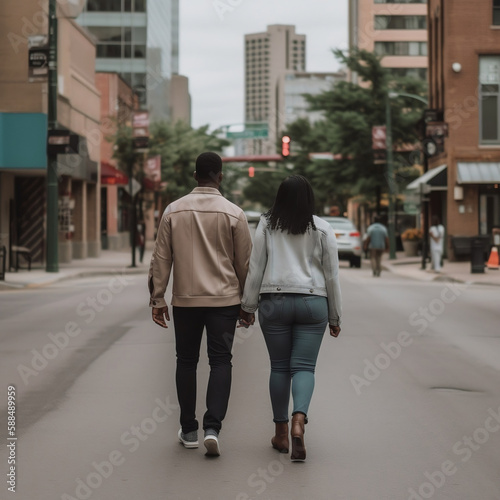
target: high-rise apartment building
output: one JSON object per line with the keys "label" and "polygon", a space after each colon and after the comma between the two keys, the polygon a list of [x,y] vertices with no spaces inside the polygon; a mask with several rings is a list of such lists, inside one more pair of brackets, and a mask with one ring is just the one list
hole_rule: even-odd
{"label": "high-rise apartment building", "polygon": [[116,72],[125,79],[139,96],[141,108],[149,110],[151,120],[169,120],[169,83],[172,73],[178,72],[178,33],[179,11],[178,0],[88,0],[86,7],[77,20],[81,25],[86,27],[97,39],[97,49],[96,70],[104,72]]}
{"label": "high-rise apartment building", "polygon": [[267,122],[269,134],[267,139],[254,141],[256,147],[252,148],[254,153],[271,154],[276,153],[276,136],[284,129],[285,103],[283,84],[285,73],[290,70],[305,71],[306,61],[306,37],[295,33],[295,27],[291,25],[269,25],[266,32],[249,34],[245,35],[245,122]]}
{"label": "high-rise apartment building", "polygon": [[287,73],[284,77],[285,112],[284,124],[287,125],[301,118],[306,118],[312,123],[324,119],[323,111],[310,111],[309,104],[303,94],[317,95],[323,92],[330,90],[337,82],[346,80],[346,74],[343,70],[336,73],[309,72],[293,71]]}
{"label": "high-rise apartment building", "polygon": [[[427,80],[427,0],[372,0],[349,0],[349,49],[357,48],[375,52],[383,57],[382,66],[389,68],[393,76],[406,76]],[[351,74],[351,81],[356,83],[357,75]]]}

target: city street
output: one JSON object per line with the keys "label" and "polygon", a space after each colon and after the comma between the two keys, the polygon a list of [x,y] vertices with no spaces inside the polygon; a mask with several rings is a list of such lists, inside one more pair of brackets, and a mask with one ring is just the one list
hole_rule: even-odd
{"label": "city street", "polygon": [[[267,386],[269,369],[266,349],[258,326],[238,330],[234,351],[233,385],[229,411],[220,437],[222,456],[217,459],[204,457],[204,447],[188,451],[177,442],[178,416],[174,379],[175,355],[172,325],[165,331],[151,322],[145,275],[88,277],[62,282],[40,289],[1,292],[1,436],[0,469],[3,475],[1,498],[9,498],[5,477],[9,450],[6,443],[8,385],[16,387],[16,494],[22,500],[96,499],[145,500],[307,499],[318,500],[404,500],[409,499],[492,500],[500,498],[500,340],[497,287],[439,282],[418,282],[383,271],[381,278],[372,278],[369,268],[349,269],[343,262],[341,272],[344,309],[342,332],[338,339],[325,336],[318,363],[316,385],[305,435],[308,454],[306,463],[293,463],[270,447],[273,425]],[[204,392],[208,371],[205,352],[199,366],[199,418],[203,415]]]}

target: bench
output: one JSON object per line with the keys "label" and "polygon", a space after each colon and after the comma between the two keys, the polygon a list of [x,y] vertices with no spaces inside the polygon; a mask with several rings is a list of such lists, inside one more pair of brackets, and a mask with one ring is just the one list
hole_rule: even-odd
{"label": "bench", "polygon": [[[12,247],[11,245],[11,251],[13,255],[15,252],[15,259],[13,259],[15,263],[14,267],[16,272],[17,272],[20,267],[19,264],[19,255],[21,255],[28,263],[28,270],[31,271],[31,263],[32,259],[31,255],[31,251],[29,248],[25,247],[17,246],[13,245]],[[11,266],[12,268],[12,264],[11,262]]]}

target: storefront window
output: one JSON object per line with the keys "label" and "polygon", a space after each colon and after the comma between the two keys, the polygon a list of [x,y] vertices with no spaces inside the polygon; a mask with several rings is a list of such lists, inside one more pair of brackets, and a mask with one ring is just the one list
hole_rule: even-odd
{"label": "storefront window", "polygon": [[480,100],[480,139],[482,144],[496,144],[500,143],[499,125],[500,85],[500,56],[484,56],[480,58],[479,74]]}

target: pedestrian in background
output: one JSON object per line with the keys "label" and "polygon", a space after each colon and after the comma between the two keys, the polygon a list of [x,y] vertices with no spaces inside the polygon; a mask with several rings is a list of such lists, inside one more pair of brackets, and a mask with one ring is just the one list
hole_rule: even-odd
{"label": "pedestrian in background", "polygon": [[275,434],[271,441],[273,448],[288,454],[289,446],[288,427],[290,390],[292,391],[293,403],[291,432],[292,442],[291,461],[305,461],[304,429],[314,386],[316,361],[325,330],[328,324],[331,336],[337,337],[340,333],[341,313],[341,299],[338,269],[338,254],[335,233],[328,223],[313,215],[315,206],[313,191],[308,181],[302,176],[294,175],[283,181],[278,190],[273,207],[262,216],[256,231],[250,265],[242,301],[240,316],[245,324],[254,324],[254,311],[259,310],[259,320],[270,357],[271,369],[269,388],[275,425]]}
{"label": "pedestrian in background", "polygon": [[366,233],[366,238],[364,241],[364,250],[369,249],[373,277],[380,277],[382,268],[381,263],[382,256],[384,252],[389,250],[389,241],[387,229],[381,222],[380,216],[376,215],[374,217],[374,223],[369,226]]}
{"label": "pedestrian in background", "polygon": [[210,373],[206,397],[207,409],[203,417],[204,443],[208,455],[220,456],[220,450],[218,438],[227,409],[230,392],[232,369],[232,348],[242,292],[244,287],[252,244],[249,229],[244,212],[221,195],[219,188],[222,178],[222,160],[216,153],[206,152],[197,157],[194,177],[199,184],[191,193],[170,204],[164,211],[159,227],[148,278],[153,321],[162,327],[167,328],[165,320],[170,321],[169,312],[164,297],[173,264],[173,293],[172,300],[177,359],[176,383],[180,412],[181,428],[178,433],[179,441],[187,448],[198,448],[198,423],[196,416],[196,373],[203,331],[206,327]]}
{"label": "pedestrian in background", "polygon": [[432,225],[429,230],[430,240],[431,263],[431,267],[434,272],[439,273],[441,272],[441,266],[444,247],[444,237],[445,231],[444,226],[440,223],[440,219],[436,214],[432,218]]}
{"label": "pedestrian in background", "polygon": [[145,235],[145,225],[144,221],[142,221],[138,223],[136,230],[136,247],[138,247],[139,251],[139,260],[141,264],[143,261],[144,254],[145,250],[145,242],[146,244]]}

